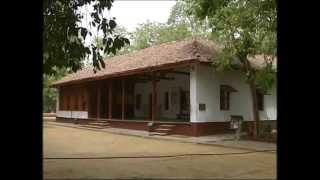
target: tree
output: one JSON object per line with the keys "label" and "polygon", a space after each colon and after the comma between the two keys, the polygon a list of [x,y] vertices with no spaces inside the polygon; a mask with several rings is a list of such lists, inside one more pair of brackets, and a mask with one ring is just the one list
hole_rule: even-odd
{"label": "tree", "polygon": [[[208,29],[208,22],[202,23],[204,22],[196,21],[194,17],[188,15],[185,10],[187,4],[182,1],[178,1],[171,10],[167,23],[162,23],[152,22],[148,21],[139,25],[134,32],[128,32],[125,28],[121,27],[117,27],[114,29],[115,33],[127,38],[132,42],[130,45],[125,45],[122,49],[117,52],[117,54],[124,54],[149,47],[155,45],[167,42],[173,41],[177,41],[182,40],[189,37],[197,36],[209,38],[210,32]],[[99,44],[99,48],[103,39],[98,37],[94,40],[94,44]],[[114,56],[114,54],[105,54],[106,57],[110,57]]]}
{"label": "tree", "polygon": [[[103,14],[105,9],[110,10],[111,7],[114,0],[45,0],[43,4],[44,25],[43,28],[43,69],[45,74],[55,74],[57,69],[66,68],[70,68],[71,71],[76,71],[81,68],[83,64],[83,60],[91,54],[92,62],[95,71],[105,66],[103,60],[100,50],[108,54],[112,52],[114,54],[124,45],[129,43],[128,39],[113,33],[113,31],[117,24],[116,24],[115,19],[107,19]],[[85,43],[86,36],[92,36],[94,30],[88,27],[81,26],[81,22],[86,18],[89,13],[89,25],[94,28],[97,33],[102,33],[102,44],[104,45],[99,48],[93,44],[87,45]],[[88,6],[94,9],[91,11],[87,11],[83,8]],[[82,11],[86,11],[83,14]]]}
{"label": "tree", "polygon": [[50,87],[50,84],[55,81],[60,79],[61,78],[68,72],[67,69],[61,68],[63,69],[55,69],[56,74],[54,75],[48,75],[44,74],[43,77],[43,112],[55,112],[57,94],[57,90],[54,88]]}
{"label": "tree", "polygon": [[[223,69],[233,69],[236,63],[240,61],[241,69],[246,75],[246,79],[249,84],[252,100],[253,117],[255,121],[254,126],[254,136],[259,135],[259,111],[257,105],[257,88],[270,89],[275,80],[275,71],[272,67],[272,64],[276,55],[276,4],[275,0],[203,0],[196,1],[194,0],[184,0],[188,5],[187,12],[195,16],[200,20],[208,20],[213,33],[223,44],[223,48],[219,56],[215,62],[216,67]],[[266,65],[263,69],[253,67],[252,62],[248,60],[256,56],[257,55],[263,55]]]}
{"label": "tree", "polygon": [[158,34],[159,29],[164,27],[164,24],[147,21],[146,23],[143,23],[139,25],[133,33],[132,38],[133,36],[133,42],[135,51],[136,50],[143,49],[147,47],[149,47],[156,44],[158,40],[159,32]]}
{"label": "tree", "polygon": [[133,32],[132,39],[133,45],[133,49],[137,50],[167,42],[174,41],[182,40],[188,37],[190,37],[193,35],[187,25],[182,23],[178,24],[173,24],[169,25],[164,23],[161,23],[147,22],[142,24]]}
{"label": "tree", "polygon": [[[111,54],[104,53],[104,58],[108,58],[113,57],[116,55],[121,55],[126,54],[133,51],[133,46],[129,43],[127,44],[125,44],[116,54],[110,53]],[[114,30],[115,34],[117,34],[128,39],[132,39],[132,33],[128,32],[125,28],[121,26],[117,26]],[[104,45],[103,44],[102,42],[103,40],[104,39],[99,36],[97,36],[93,38],[93,42],[92,43],[96,45],[98,48]]]}
{"label": "tree", "polygon": [[[158,23],[148,21],[139,25],[134,32],[130,33],[124,27],[115,28],[115,31],[119,34],[130,39],[132,43],[129,45],[125,45],[117,54],[119,55],[128,53],[155,45],[167,42],[181,40],[192,36],[190,29],[187,25],[182,23],[178,24],[173,24],[169,25],[164,23]],[[95,38],[93,43],[100,47],[102,39],[99,37]],[[110,57],[114,56],[114,54],[105,54],[106,57]]]}
{"label": "tree", "polygon": [[[132,37],[132,33],[128,32],[126,28],[121,26],[117,26],[114,30],[116,34],[120,35],[121,36],[131,40],[133,39]],[[128,44],[126,44],[116,53],[118,54],[112,54],[114,53],[109,54],[105,54],[106,57],[112,57],[116,55],[121,55],[129,53],[133,51],[132,47],[129,42]]]}
{"label": "tree", "polygon": [[179,25],[184,24],[182,25],[187,26],[189,31],[191,31],[192,36],[196,36],[201,37],[210,38],[210,31],[209,25],[207,20],[205,18],[202,22],[196,19],[198,18],[191,14],[188,14],[188,9],[191,8],[187,6],[191,5],[181,0],[178,0],[171,10],[170,15],[167,22],[168,25]]}

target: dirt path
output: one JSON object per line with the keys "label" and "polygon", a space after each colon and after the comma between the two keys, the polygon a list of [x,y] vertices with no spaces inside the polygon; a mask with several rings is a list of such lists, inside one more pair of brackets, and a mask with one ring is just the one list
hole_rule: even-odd
{"label": "dirt path", "polygon": [[[225,155],[213,156],[192,156],[161,158],[141,158],[111,159],[44,159],[44,177],[49,178],[82,178],[86,179],[91,178],[192,178],[275,178],[276,174],[276,154],[272,153],[254,153],[250,154]],[[85,130],[49,125],[45,125],[44,130],[44,157],[74,157],[78,158],[91,157],[148,156],[169,155],[203,153],[236,153],[247,152],[243,150],[227,148],[169,141],[150,139]]]}

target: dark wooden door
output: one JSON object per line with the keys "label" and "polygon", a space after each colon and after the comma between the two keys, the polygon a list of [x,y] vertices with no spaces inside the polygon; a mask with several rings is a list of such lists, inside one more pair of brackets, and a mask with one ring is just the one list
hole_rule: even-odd
{"label": "dark wooden door", "polygon": [[[148,115],[149,119],[152,119],[152,93],[150,93],[149,96],[149,114]],[[157,108],[157,93],[155,93],[155,105]],[[158,110],[159,109],[156,109],[156,113]]]}
{"label": "dark wooden door", "polygon": [[94,87],[90,87],[88,93],[88,99],[89,103],[88,104],[88,112],[89,118],[96,118],[97,112],[97,92],[95,88]]}
{"label": "dark wooden door", "polygon": [[151,119],[152,117],[152,95],[150,92],[149,97],[149,101],[148,105],[149,109],[148,107],[149,111],[148,109],[149,114],[148,112],[148,118]]}

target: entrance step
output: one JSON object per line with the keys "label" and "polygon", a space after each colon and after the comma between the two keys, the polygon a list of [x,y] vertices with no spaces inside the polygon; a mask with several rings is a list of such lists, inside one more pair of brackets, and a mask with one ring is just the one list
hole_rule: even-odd
{"label": "entrance step", "polygon": [[82,127],[86,127],[91,128],[101,129],[110,127],[110,123],[109,123],[105,120],[98,120],[100,121],[89,122],[88,124],[82,125]]}
{"label": "entrance step", "polygon": [[104,122],[92,122],[87,124],[94,125],[102,126],[106,126],[110,125],[110,123]]}
{"label": "entrance step", "polygon": [[97,120],[89,123],[93,123],[98,122],[101,123],[108,123],[108,121],[106,120]]}
{"label": "entrance step", "polygon": [[150,135],[155,135],[164,136],[169,134],[167,133],[155,132],[151,132]]}
{"label": "entrance step", "polygon": [[175,126],[175,125],[166,124],[162,124],[160,125],[155,129],[153,130],[152,135],[154,134],[155,135],[159,135],[163,136],[165,135],[169,135],[172,130]]}
{"label": "entrance step", "polygon": [[163,124],[159,125],[159,127],[170,128],[170,127],[174,127],[176,125],[166,124]]}
{"label": "entrance step", "polygon": [[81,125],[81,127],[92,128],[98,129],[102,129],[107,128],[107,126],[103,126],[91,125],[87,124],[89,125]]}
{"label": "entrance step", "polygon": [[168,128],[158,128],[155,130],[160,131],[170,131],[172,129]]}
{"label": "entrance step", "polygon": [[161,133],[165,133],[167,135],[170,133],[171,129],[157,128],[156,130],[155,128],[153,132]]}

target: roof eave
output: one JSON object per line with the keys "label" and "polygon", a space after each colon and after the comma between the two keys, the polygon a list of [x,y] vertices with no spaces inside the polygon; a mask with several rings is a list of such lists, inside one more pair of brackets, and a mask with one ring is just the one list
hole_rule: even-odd
{"label": "roof eave", "polygon": [[155,66],[149,67],[140,68],[111,74],[103,75],[95,77],[91,77],[80,79],[62,82],[60,84],[59,82],[51,84],[50,86],[56,88],[62,86],[80,83],[92,81],[107,79],[117,77],[121,77],[126,76],[143,73],[149,72],[153,72],[155,71],[168,69],[180,67],[184,66],[193,65],[191,64],[206,63],[196,58],[190,58],[192,59],[187,59],[182,61],[171,63],[163,64]]}

